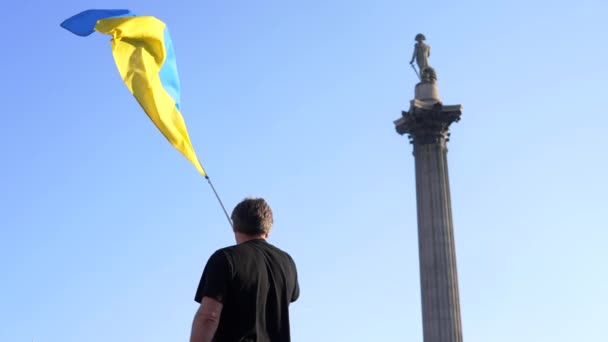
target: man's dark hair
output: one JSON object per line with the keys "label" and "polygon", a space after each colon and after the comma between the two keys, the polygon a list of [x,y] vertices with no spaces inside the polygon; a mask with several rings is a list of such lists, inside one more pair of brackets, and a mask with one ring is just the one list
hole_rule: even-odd
{"label": "man's dark hair", "polygon": [[231,217],[235,231],[248,235],[261,235],[269,232],[273,223],[273,217],[271,208],[263,198],[246,198],[238,204],[236,206],[233,210]]}

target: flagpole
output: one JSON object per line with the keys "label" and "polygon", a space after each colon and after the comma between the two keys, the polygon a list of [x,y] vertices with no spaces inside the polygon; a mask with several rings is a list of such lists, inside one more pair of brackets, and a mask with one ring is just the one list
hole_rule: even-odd
{"label": "flagpole", "polygon": [[219,203],[231,227],[233,227],[233,224],[227,211],[212,182],[211,181],[210,177],[206,174],[205,173],[205,178],[208,182],[215,195],[215,196]]}

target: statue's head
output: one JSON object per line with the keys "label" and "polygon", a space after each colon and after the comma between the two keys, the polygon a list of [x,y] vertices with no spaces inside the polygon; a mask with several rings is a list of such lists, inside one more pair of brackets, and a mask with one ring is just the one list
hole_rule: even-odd
{"label": "statue's head", "polygon": [[422,34],[420,33],[416,35],[415,40],[419,42],[426,40],[425,36]]}

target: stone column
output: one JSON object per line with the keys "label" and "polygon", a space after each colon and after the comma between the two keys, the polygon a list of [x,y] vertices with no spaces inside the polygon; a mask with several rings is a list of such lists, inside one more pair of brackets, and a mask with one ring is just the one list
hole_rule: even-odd
{"label": "stone column", "polygon": [[446,144],[449,139],[449,126],[460,119],[462,106],[444,106],[440,101],[435,83],[423,81],[416,86],[416,98],[412,101],[408,112],[402,112],[402,117],[395,122],[397,132],[402,135],[407,133],[414,148],[416,183],[419,253],[421,281],[421,294],[424,342],[462,342],[462,335],[458,284],[449,182]]}

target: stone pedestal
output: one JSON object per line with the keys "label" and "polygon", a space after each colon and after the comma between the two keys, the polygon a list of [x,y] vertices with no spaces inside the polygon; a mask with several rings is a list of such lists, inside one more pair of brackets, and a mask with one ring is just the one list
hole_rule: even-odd
{"label": "stone pedestal", "polygon": [[416,185],[421,293],[424,342],[462,342],[462,336],[458,284],[448,171],[446,143],[449,139],[449,125],[460,120],[462,105],[445,106],[441,103],[435,83],[421,83],[416,86],[416,99],[412,100],[408,112],[402,112],[402,117],[394,122],[398,133],[402,135],[407,133],[414,148]]}
{"label": "stone pedestal", "polygon": [[415,92],[415,99],[422,101],[426,101],[424,102],[435,104],[433,103],[441,102],[437,85],[435,82],[421,82],[416,85]]}

